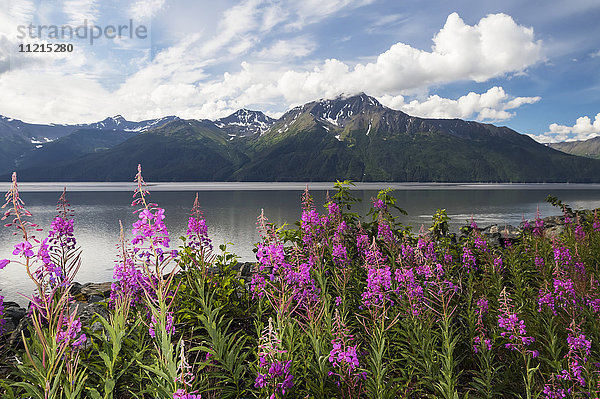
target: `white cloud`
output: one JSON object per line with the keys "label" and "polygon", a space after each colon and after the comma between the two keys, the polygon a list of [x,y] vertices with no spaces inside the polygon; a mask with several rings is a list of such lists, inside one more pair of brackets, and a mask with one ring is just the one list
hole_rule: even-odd
{"label": "white cloud", "polygon": [[583,116],[578,118],[573,126],[561,125],[555,123],[549,124],[549,130],[542,135],[532,136],[535,139],[540,142],[560,142],[569,141],[586,140],[600,136],[600,113],[597,113],[593,122],[591,118],[587,116]]}
{"label": "white cloud", "polygon": [[[242,107],[251,106],[278,112],[290,106],[319,98],[363,92],[401,104],[404,108],[420,115],[454,117],[475,117],[484,120],[500,120],[512,117],[511,111],[524,104],[537,101],[536,97],[510,98],[500,87],[481,94],[471,93],[456,100],[433,96],[422,101],[404,101],[411,93],[428,91],[432,86],[464,80],[482,82],[495,77],[523,73],[530,67],[543,59],[541,43],[535,39],[532,29],[517,25],[510,16],[503,14],[487,15],[475,25],[468,25],[455,13],[451,14],[443,27],[433,38],[433,45],[430,51],[415,48],[403,43],[396,43],[372,62],[353,64],[337,59],[311,60],[303,64],[296,61],[313,53],[317,46],[306,34],[277,41],[267,41],[270,30],[296,20],[307,23],[347,8],[356,8],[371,2],[354,0],[313,0],[284,7],[280,1],[266,0],[245,0],[225,11],[212,37],[205,32],[187,35],[172,46],[157,53],[152,61],[130,76],[116,88],[108,90],[100,85],[101,69],[93,76],[83,74],[81,68],[53,68],[60,77],[45,85],[41,79],[25,91],[19,86],[24,75],[17,73],[0,75],[4,95],[0,97],[0,113],[30,121],[43,122],[88,121],[94,114],[101,118],[117,112],[130,119],[140,119],[174,114],[189,118],[217,118]],[[58,107],[56,99],[67,98],[79,99],[70,110],[65,104],[65,112],[56,112],[56,108],[30,105],[47,102]],[[231,72],[215,74],[219,67],[226,68]],[[232,60],[238,60],[239,67],[232,69]]]}
{"label": "white cloud", "polygon": [[290,40],[278,40],[270,46],[256,53],[257,57],[261,59],[272,60],[283,60],[293,58],[300,58],[308,56],[316,50],[316,42],[313,38],[307,37],[298,37]]}
{"label": "white cloud", "polygon": [[376,20],[367,28],[367,32],[371,33],[382,32],[386,32],[391,27],[396,26],[400,24],[410,20],[412,18],[405,14],[392,14],[384,16],[377,16]]}
{"label": "white cloud", "polygon": [[[8,115],[29,121],[72,123],[99,121],[109,115],[119,114],[119,106],[109,92],[96,82],[86,77],[73,75],[69,76],[58,74],[52,75],[32,74],[25,70],[11,70],[0,77],[0,93],[11,93],[10,99],[3,96],[0,100],[0,105],[4,115]],[[22,118],[21,114],[30,115],[31,110],[44,116],[39,118]],[[38,96],[30,93],[60,93],[60,95]]]}
{"label": "white cloud", "polygon": [[[17,1],[19,2],[12,1],[8,3],[8,14],[12,23],[6,24],[3,23],[0,27],[4,26],[5,27],[19,24],[28,24],[32,22],[33,16],[35,12],[36,8],[33,1],[29,0]],[[7,8],[3,7],[3,11]]]}
{"label": "white cloud", "polygon": [[328,17],[333,14],[343,10],[352,10],[372,3],[376,0],[303,0],[301,1],[293,2],[291,6],[293,9],[295,6],[295,12],[297,16],[297,20],[293,22],[290,26],[294,28],[300,28],[308,24],[317,22]]}
{"label": "white cloud", "polygon": [[76,26],[83,24],[86,20],[88,25],[93,24],[97,19],[99,10],[97,0],[64,0],[63,5],[63,12],[67,15],[69,24]]}
{"label": "white cloud", "polygon": [[19,52],[19,45],[36,44],[49,44],[48,40],[38,38],[38,31],[33,27],[30,32],[30,26],[36,17],[44,18],[43,8],[38,10],[32,0],[17,1],[8,2],[7,7],[0,7],[0,78],[5,73],[11,70],[19,70],[29,68],[34,68],[41,71],[52,70],[55,63],[63,63],[75,70],[81,66],[84,59],[83,51],[77,47],[72,53],[54,52],[50,53],[36,52]]}
{"label": "white cloud", "polygon": [[166,0],[137,0],[132,6],[130,10],[132,15],[135,20],[144,20],[153,17],[156,13],[162,9],[166,2]]}
{"label": "white cloud", "polygon": [[600,50],[597,51],[590,54],[591,57],[594,58],[600,57]]}
{"label": "white cloud", "polygon": [[[205,42],[201,48],[201,53],[206,56],[212,56],[233,43],[235,48],[235,42],[242,40],[248,41],[256,43],[260,38],[260,32],[267,32],[287,18],[287,12],[280,5],[266,0],[246,0],[241,3],[225,11],[223,16],[217,28],[218,35],[211,39]],[[243,45],[241,49],[246,50],[251,46]],[[240,54],[245,51],[239,51],[234,54]],[[254,32],[254,35],[249,35],[250,32]]]}
{"label": "white cloud", "polygon": [[469,119],[474,118],[480,121],[487,121],[496,122],[509,119],[515,114],[508,112],[525,104],[532,104],[540,100],[540,97],[521,97],[511,98],[502,87],[492,87],[487,92],[480,94],[471,92],[455,100],[434,95],[430,96],[425,101],[413,100],[407,103],[402,95],[396,96],[385,95],[379,98],[381,103],[391,108],[401,110],[413,116],[428,118],[454,118]]}
{"label": "white cloud", "polygon": [[503,14],[488,15],[475,26],[467,26],[457,13],[453,13],[448,17],[445,25],[433,39],[432,51],[419,50],[403,43],[394,44],[390,49],[378,56],[376,62],[351,66],[336,59],[328,59],[320,66],[306,72],[289,71],[279,80],[279,87],[286,99],[291,102],[303,102],[316,97],[331,97],[343,92],[355,92],[366,91],[377,96],[392,93],[400,94],[412,89],[462,80],[472,80],[478,82],[505,75],[523,73],[527,68],[543,59],[541,42],[535,40],[532,29],[517,25],[510,16]]}

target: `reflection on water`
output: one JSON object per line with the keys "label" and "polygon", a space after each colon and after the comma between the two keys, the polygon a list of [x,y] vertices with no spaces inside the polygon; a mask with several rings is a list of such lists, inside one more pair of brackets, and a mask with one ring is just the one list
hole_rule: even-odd
{"label": "reflection on water", "polygon": [[[162,183],[151,187],[151,199],[166,209],[166,224],[170,232],[173,246],[178,246],[186,228],[188,215],[195,196],[194,190],[198,190],[200,202],[209,227],[209,233],[216,246],[228,242],[235,243],[229,248],[246,260],[253,260],[253,244],[258,241],[255,225],[256,218],[263,207],[269,220],[278,224],[293,223],[300,217],[300,198],[304,184],[248,183],[234,184],[207,183],[199,184]],[[463,185],[399,184],[394,186],[398,205],[408,211],[409,216],[402,216],[400,220],[418,230],[423,223],[426,227],[430,222],[432,214],[439,208],[445,208],[452,219],[453,228],[463,225],[472,216],[482,226],[493,223],[517,225],[523,217],[533,219],[538,205],[542,216],[558,214],[558,210],[545,202],[546,195],[552,194],[575,208],[589,208],[600,207],[600,185]],[[132,214],[130,183],[95,185],[88,183],[67,183],[68,198],[75,212],[75,232],[78,243],[83,250],[81,267],[77,281],[111,281],[119,230],[119,219],[128,231],[136,216]],[[55,207],[62,185],[58,184],[33,185],[21,184],[22,198],[34,216],[33,220],[46,230],[56,212]],[[0,272],[0,288],[7,300],[26,302],[15,293],[30,294],[32,286],[25,276],[23,267],[13,262]],[[355,190],[354,195],[362,200],[356,209],[364,214],[370,204],[370,198],[376,196],[377,190],[391,185],[384,184],[360,185],[361,190]],[[0,231],[0,258],[11,258],[13,246],[19,242],[19,236],[12,236],[14,229],[3,227]],[[326,191],[332,184],[309,184],[319,209],[326,199]],[[46,232],[39,232],[37,238],[44,238]]]}

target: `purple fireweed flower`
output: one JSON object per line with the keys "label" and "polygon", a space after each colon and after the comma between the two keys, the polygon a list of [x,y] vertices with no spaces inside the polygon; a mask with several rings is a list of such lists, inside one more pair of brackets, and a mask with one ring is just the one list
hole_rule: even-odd
{"label": "purple fireweed flower", "polygon": [[499,334],[503,337],[507,338],[510,342],[505,345],[507,349],[515,350],[519,350],[520,343],[527,346],[534,342],[534,338],[525,336],[527,332],[526,329],[525,322],[519,319],[517,315],[513,313],[506,313],[498,316],[498,325],[503,331]]}
{"label": "purple fireweed flower", "polygon": [[336,340],[332,340],[333,349],[330,352],[329,361],[333,367],[340,368],[342,363],[346,363],[348,366],[350,372],[359,367],[360,364],[358,360],[356,350],[356,346],[346,346],[344,349],[341,342],[336,342]]}
{"label": "purple fireweed flower", "polygon": [[391,288],[391,271],[388,265],[381,267],[369,267],[367,274],[367,285],[366,290],[362,295],[364,305],[368,307],[373,306],[383,306],[389,299],[389,292]]}
{"label": "purple fireweed flower", "polygon": [[470,227],[475,230],[479,229],[477,224],[474,220],[473,215],[471,215],[470,220]]}
{"label": "purple fireweed flower", "polygon": [[[576,382],[581,388],[586,388],[588,384],[586,380],[588,363],[591,352],[591,341],[587,339],[586,335],[581,332],[579,327],[573,320],[569,328],[569,332],[567,340],[569,350],[565,358],[567,361],[567,368],[558,373],[553,375],[550,381],[544,388],[544,392],[548,398],[563,397],[565,392],[570,394],[575,387]],[[564,389],[565,385],[569,388]]]}
{"label": "purple fireweed flower", "polygon": [[148,258],[151,254],[146,251],[139,251],[150,246],[160,250],[160,247],[169,248],[170,240],[168,231],[164,223],[164,209],[160,208],[156,208],[154,212],[145,208],[138,214],[139,220],[132,224],[133,229],[132,230],[134,237],[131,242],[135,247],[136,245],[141,259],[146,255]]}
{"label": "purple fireweed flower", "polygon": [[582,228],[584,227],[579,224],[577,224],[574,229],[575,240],[580,241],[584,240],[586,235],[584,229]]}
{"label": "purple fireweed flower", "polygon": [[87,339],[86,335],[81,332],[82,325],[80,320],[74,313],[66,317],[62,318],[62,324],[56,338],[57,343],[71,346],[75,348],[81,347],[85,343]]}
{"label": "purple fireweed flower", "polygon": [[533,232],[534,236],[539,237],[540,237],[543,235],[543,231],[544,221],[538,217],[536,217],[535,222],[534,221],[535,227],[533,228]]}
{"label": "purple fireweed flower", "polygon": [[500,306],[498,318],[498,325],[501,330],[500,335],[508,341],[505,345],[506,348],[514,351],[518,351],[524,354],[527,353],[533,355],[535,354],[531,351],[526,350],[526,347],[531,345],[535,340],[534,338],[526,335],[527,334],[525,322],[519,318],[517,314],[513,312],[513,307],[504,287],[499,297]]}
{"label": "purple fireweed flower", "polygon": [[209,251],[213,250],[212,242],[208,236],[208,229],[199,204],[197,193],[195,199],[188,221],[188,227],[186,233],[187,240],[186,244],[194,249],[203,249]]}
{"label": "purple fireweed flower", "polygon": [[76,240],[74,236],[74,219],[65,219],[60,216],[56,216],[54,220],[52,221],[50,230],[48,234],[48,240],[54,244],[61,247],[65,247],[68,249],[74,249],[76,245]]}
{"label": "purple fireweed flower", "polygon": [[332,252],[332,256],[333,260],[336,265],[341,266],[345,265],[349,263],[349,258],[347,253],[347,249],[344,245],[340,244],[334,244]]}
{"label": "purple fireweed flower", "polygon": [[262,297],[265,293],[266,285],[266,281],[265,276],[257,273],[255,273],[252,277],[250,284],[250,290],[253,294],[253,299],[258,297],[258,298]]}
{"label": "purple fireweed flower", "polygon": [[[293,298],[299,305],[305,305],[319,300],[319,295],[320,291],[311,275],[311,271],[314,265],[314,259],[311,255],[307,262],[297,257],[291,257],[295,260],[290,264],[286,259],[286,254],[283,245],[274,239],[270,244],[265,242],[257,244],[257,251],[258,267],[251,281],[251,291],[254,297],[262,297],[263,294],[267,293],[267,289],[277,289],[289,290],[292,292]],[[343,256],[343,252],[341,248],[337,248],[336,256]],[[268,285],[264,274],[268,272],[269,281]]]}
{"label": "purple fireweed flower", "polygon": [[544,393],[546,399],[561,399],[566,398],[571,396],[571,389],[566,389],[554,387],[553,385],[547,384],[544,387],[543,393]]}
{"label": "purple fireweed flower", "polygon": [[551,291],[546,288],[539,289],[538,310],[540,313],[545,305],[550,309],[551,309],[554,315],[557,315],[557,309],[562,309],[570,313],[570,310],[578,308],[578,299],[573,280],[569,278],[557,276],[553,280],[553,290]]}
{"label": "purple fireweed flower", "polygon": [[569,351],[567,355],[569,365],[570,373],[579,383],[581,387],[586,387],[586,381],[584,375],[585,365],[591,353],[591,341],[588,340],[584,334],[577,335],[577,333],[572,331],[569,335],[567,339],[569,347]]}
{"label": "purple fireweed flower", "polygon": [[497,273],[501,273],[503,270],[503,259],[500,257],[496,258],[494,258],[494,262],[493,263],[495,272]]}
{"label": "purple fireweed flower", "polygon": [[364,234],[359,234],[356,239],[357,247],[360,252],[363,253],[368,249],[370,245],[370,241],[368,235]]}
{"label": "purple fireweed flower", "polygon": [[487,298],[483,297],[477,301],[478,313],[481,314],[487,314],[489,309],[488,308],[488,302]]}
{"label": "purple fireweed flower", "polygon": [[27,241],[14,245],[15,249],[13,251],[13,255],[16,255],[28,257],[33,257],[34,253],[32,249],[32,245]]}
{"label": "purple fireweed flower", "polygon": [[259,371],[255,380],[255,388],[267,388],[274,398],[278,394],[283,397],[286,392],[294,386],[293,380],[294,376],[290,372],[291,364],[291,360],[283,360],[282,357],[286,352],[282,347],[282,343],[277,331],[273,327],[273,321],[270,317],[268,325],[263,332],[259,340],[259,349],[258,353],[259,361]]}
{"label": "purple fireweed flower", "polygon": [[388,208],[384,201],[380,199],[372,199],[374,209],[377,209],[383,212],[386,212]]}
{"label": "purple fireweed flower", "polygon": [[[415,260],[419,259],[419,263],[423,262],[424,260],[429,261],[434,263],[437,262],[437,255],[435,251],[435,243],[427,238],[420,237],[417,242],[417,251],[416,255],[413,251],[412,256],[417,255]],[[411,247],[403,249],[403,253],[406,249],[409,253],[413,250]]]}
{"label": "purple fireweed flower", "polygon": [[[329,372],[329,376],[333,376],[337,377],[336,385],[343,389],[347,389],[349,393],[353,391],[359,391],[365,376],[364,372],[359,371],[360,363],[358,358],[357,345],[352,344],[354,339],[349,330],[340,316],[339,312],[336,310],[334,315],[333,332],[332,330],[333,339],[331,340],[332,348],[329,355],[329,361],[333,370]],[[350,393],[349,397],[354,397]]]}
{"label": "purple fireweed flower", "polygon": [[341,212],[338,204],[334,202],[330,202],[327,204],[328,210],[328,214],[331,216],[337,216],[341,214]]}
{"label": "purple fireweed flower", "polygon": [[[114,269],[114,277],[116,281],[112,284],[111,303],[121,296],[128,298],[132,304],[140,303],[144,304],[144,308],[150,315],[151,309],[161,308],[163,304],[169,309],[173,302],[173,295],[169,287],[172,277],[165,278],[165,266],[178,254],[169,248],[170,242],[169,234],[164,222],[166,212],[156,204],[148,202],[149,193],[141,173],[141,165],[138,165],[138,172],[135,178],[136,186],[133,197],[132,206],[140,206],[132,213],[137,214],[138,218],[132,225],[132,231],[131,250],[126,244],[123,231],[121,234],[121,253]],[[172,316],[170,312],[165,316],[167,325],[163,327],[168,331],[172,331]],[[156,328],[157,321],[151,319],[149,325],[149,332]]]}
{"label": "purple fireweed flower", "polygon": [[594,218],[592,226],[595,232],[600,232],[600,221],[597,214],[597,210],[594,210]]}
{"label": "purple fireweed flower", "polygon": [[0,270],[6,267],[10,262],[10,260],[6,259],[2,259],[4,260],[0,260]]}
{"label": "purple fireweed flower", "polygon": [[408,303],[410,308],[409,311],[412,316],[418,316],[422,311],[425,290],[422,284],[416,277],[417,273],[415,273],[414,268],[397,268],[394,273],[394,278],[398,285],[395,292],[398,296],[405,299]]}
{"label": "purple fireweed flower", "polygon": [[489,304],[487,298],[482,297],[476,302],[477,308],[477,317],[476,328],[478,335],[474,338],[473,343],[474,341],[473,348],[475,353],[479,353],[480,349],[484,348],[491,351],[492,346],[491,339],[487,338],[486,331],[483,321],[484,315],[488,313],[489,309]]}
{"label": "purple fireweed flower", "polygon": [[342,298],[339,296],[338,295],[335,299],[335,306],[338,307],[342,304]]}
{"label": "purple fireweed flower", "polygon": [[377,238],[388,243],[391,243],[395,242],[395,239],[392,231],[388,223],[383,221],[384,220],[380,220],[378,223],[378,233]]}
{"label": "purple fireweed flower", "polygon": [[339,237],[340,237],[350,229],[345,221],[341,221],[336,229],[336,230],[335,234]]}
{"label": "purple fireweed flower", "polygon": [[[167,334],[174,334],[175,332],[175,327],[173,321],[173,312],[167,312],[166,317],[166,322],[165,327]],[[156,333],[155,329],[158,325],[159,324],[154,315],[151,315],[151,322],[149,326],[149,335],[153,338],[155,338]]]}
{"label": "purple fireweed flower", "polygon": [[112,285],[111,297],[111,301],[114,301],[119,292],[126,292],[131,299],[131,303],[133,304],[142,302],[146,292],[152,293],[150,280],[136,264],[132,259],[126,259],[121,262],[117,262],[114,268],[113,277],[115,281]]}
{"label": "purple fireweed flower", "polygon": [[277,243],[273,243],[269,245],[259,243],[257,247],[257,252],[256,256],[259,262],[259,267],[260,271],[264,270],[265,266],[269,267],[273,267],[276,272],[280,265],[284,263],[285,259],[285,254],[284,249],[282,244]]}
{"label": "purple fireweed flower", "polygon": [[324,232],[324,227],[328,222],[328,218],[326,217],[321,218],[318,213],[315,209],[311,209],[303,211],[301,218],[301,228],[304,234],[303,239],[304,244],[309,245],[319,242],[320,239]]}
{"label": "purple fireweed flower", "polygon": [[534,260],[535,266],[539,269],[543,268],[545,266],[545,262],[544,258],[537,256],[536,256]]}
{"label": "purple fireweed flower", "polygon": [[471,251],[466,245],[463,249],[462,258],[462,262],[464,269],[466,269],[467,273],[469,273],[476,270],[476,260]]}
{"label": "purple fireweed flower", "polygon": [[482,336],[477,336],[473,338],[474,345],[473,343],[473,348],[475,353],[479,353],[480,349],[482,347],[488,350],[489,351],[491,351],[492,347],[491,340],[488,338],[482,338]]}
{"label": "purple fireweed flower", "polygon": [[198,394],[186,393],[184,389],[179,389],[174,393],[173,394],[173,399],[202,399],[201,394]]}
{"label": "purple fireweed flower", "polygon": [[410,264],[414,262],[415,260],[415,249],[410,245],[406,243],[402,243],[401,246],[401,253],[402,261],[407,263]]}
{"label": "purple fireweed flower", "polygon": [[452,255],[449,253],[445,253],[444,256],[444,261],[447,265],[448,264],[452,263],[453,259]]}
{"label": "purple fireweed flower", "polygon": [[487,245],[487,241],[480,234],[476,234],[474,240],[475,247],[480,251],[483,252],[489,252],[488,246]]}
{"label": "purple fireweed flower", "polygon": [[554,259],[557,266],[567,268],[573,264],[573,260],[569,250],[570,248],[557,246],[553,249],[554,255]]}

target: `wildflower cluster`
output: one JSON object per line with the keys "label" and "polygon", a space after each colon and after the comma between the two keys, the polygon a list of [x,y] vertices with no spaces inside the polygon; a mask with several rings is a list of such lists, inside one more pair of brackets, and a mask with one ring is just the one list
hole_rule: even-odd
{"label": "wildflower cluster", "polygon": [[483,348],[491,352],[492,346],[491,339],[487,336],[486,331],[484,324],[484,315],[489,312],[489,301],[483,297],[477,300],[477,322],[476,326],[478,335],[474,337],[474,341],[473,348],[476,354]]}
{"label": "wildflower cluster", "polygon": [[334,316],[334,324],[333,339],[331,340],[332,348],[330,352],[328,361],[331,365],[333,370],[328,373],[329,376],[337,377],[336,384],[340,389],[343,397],[352,397],[359,396],[362,389],[362,385],[367,376],[366,372],[359,370],[360,364],[358,359],[357,348],[356,344],[352,345],[354,338],[345,324],[337,309]]}
{"label": "wildflower cluster", "polygon": [[264,330],[259,342],[258,353],[259,363],[258,367],[259,369],[254,386],[266,391],[274,398],[277,396],[284,396],[294,385],[293,381],[294,377],[290,372],[291,360],[285,360],[284,355],[288,352],[282,348],[282,343],[277,331],[274,327],[272,318],[270,318],[267,326]]}
{"label": "wildflower cluster", "polygon": [[208,235],[208,229],[199,204],[197,193],[195,199],[191,212],[191,214],[188,220],[188,224],[186,232],[186,245],[192,249],[200,251],[204,253],[208,253],[213,250],[212,242]]}
{"label": "wildflower cluster", "polygon": [[529,346],[535,341],[535,337],[527,336],[526,326],[524,320],[520,319],[516,313],[514,313],[511,301],[505,287],[501,293],[499,300],[500,304],[500,312],[498,316],[498,325],[500,328],[500,336],[504,337],[508,342],[504,345],[507,349],[524,353],[528,352],[534,357],[538,356],[538,351],[530,351],[526,349]]}
{"label": "wildflower cluster", "polygon": [[[177,399],[256,397],[339,397],[343,398],[503,396],[560,398],[594,396],[600,380],[598,333],[600,329],[600,275],[598,270],[600,227],[596,213],[568,211],[569,222],[554,230],[540,218],[523,222],[524,231],[518,238],[491,240],[492,229],[480,229],[474,220],[458,234],[450,231],[446,211],[438,210],[431,226],[415,234],[400,225],[399,210],[389,190],[381,191],[364,217],[349,211],[355,200],[341,182],[336,184],[336,194],[326,197],[325,207],[317,210],[308,191],[303,194],[301,216],[296,228],[278,228],[261,213],[257,221],[260,238],[248,285],[245,267],[221,246],[222,255],[212,253],[212,242],[196,196],[180,251],[172,251],[165,210],[151,201],[139,167],[133,201],[136,218],[129,241],[122,227],[108,317],[98,315],[88,326],[71,293],[80,258],[73,215],[63,195],[47,236],[39,242],[31,238],[34,231],[14,179],[4,214],[20,237],[11,246],[12,258],[0,260],[0,269],[22,267],[36,285],[30,296],[29,331],[23,331],[23,349],[14,349],[19,366],[0,361],[0,369],[10,371],[0,385],[1,397],[112,397],[145,395]],[[188,358],[184,342],[192,344]]]}

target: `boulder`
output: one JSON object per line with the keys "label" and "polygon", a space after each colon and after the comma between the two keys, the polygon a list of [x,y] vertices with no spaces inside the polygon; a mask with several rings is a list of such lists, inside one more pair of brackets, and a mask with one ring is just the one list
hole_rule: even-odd
{"label": "boulder", "polygon": [[18,325],[20,321],[26,314],[26,309],[20,307],[17,303],[13,302],[4,302],[4,308],[3,315],[5,322],[4,329],[6,333],[10,333],[15,330]]}

